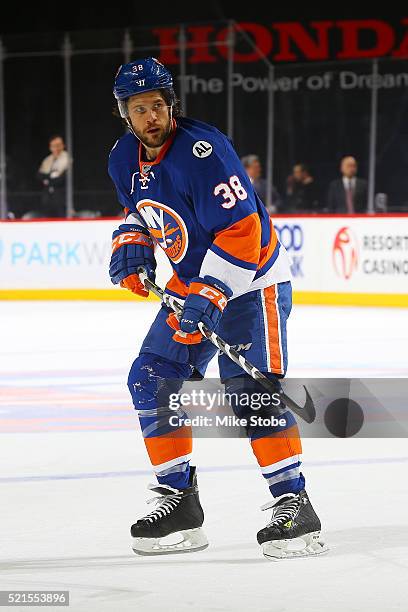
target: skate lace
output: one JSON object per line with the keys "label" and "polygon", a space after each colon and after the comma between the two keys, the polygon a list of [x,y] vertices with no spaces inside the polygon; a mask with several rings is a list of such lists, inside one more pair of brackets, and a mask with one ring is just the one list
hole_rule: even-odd
{"label": "skate lace", "polygon": [[[141,519],[152,523],[170,514],[178,505],[182,497],[183,492],[168,486],[163,485],[162,488],[168,488],[170,492],[168,494],[162,495],[148,499],[146,503],[156,503],[157,507],[151,512]],[[152,488],[157,485],[152,485],[148,488]]]}
{"label": "skate lace", "polygon": [[272,509],[272,516],[270,521],[267,525],[267,527],[274,526],[279,526],[283,525],[297,516],[301,503],[301,501],[298,495],[288,494],[264,505],[260,509],[265,510]]}

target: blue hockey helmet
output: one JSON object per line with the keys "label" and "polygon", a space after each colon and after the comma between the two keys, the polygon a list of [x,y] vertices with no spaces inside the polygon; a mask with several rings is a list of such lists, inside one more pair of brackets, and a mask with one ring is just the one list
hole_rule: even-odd
{"label": "blue hockey helmet", "polygon": [[160,89],[169,89],[171,96],[171,103],[173,103],[175,98],[173,90],[173,79],[171,73],[156,59],[152,57],[140,59],[120,66],[115,77],[113,92],[118,104],[120,115],[127,120],[128,116],[126,100],[133,95]]}

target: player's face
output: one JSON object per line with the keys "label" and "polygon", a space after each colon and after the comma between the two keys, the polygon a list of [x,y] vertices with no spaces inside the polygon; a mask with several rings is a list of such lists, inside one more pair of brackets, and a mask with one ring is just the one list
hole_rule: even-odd
{"label": "player's face", "polygon": [[152,148],[156,148],[163,145],[170,133],[171,129],[171,123],[170,110],[159,91],[154,91],[132,96],[128,101],[128,108],[129,118],[136,135],[145,146]]}

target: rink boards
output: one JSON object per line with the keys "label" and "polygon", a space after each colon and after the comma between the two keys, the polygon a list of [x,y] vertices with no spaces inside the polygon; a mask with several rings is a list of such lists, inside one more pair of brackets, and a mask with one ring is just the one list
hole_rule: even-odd
{"label": "rink boards", "polygon": [[[292,258],[294,298],[297,303],[317,304],[384,306],[408,307],[406,284],[408,273],[408,214],[395,215],[336,215],[274,216],[274,224],[280,239]],[[121,223],[119,219],[92,220],[0,222],[0,299],[50,299],[135,300],[135,295],[111,285],[108,273],[112,231]],[[158,248],[158,282],[163,286],[171,274],[171,268],[163,252]]]}

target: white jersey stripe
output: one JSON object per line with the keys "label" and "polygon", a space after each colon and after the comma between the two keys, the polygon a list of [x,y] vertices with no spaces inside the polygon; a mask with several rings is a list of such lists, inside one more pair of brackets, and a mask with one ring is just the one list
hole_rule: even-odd
{"label": "white jersey stripe", "polygon": [[202,279],[206,274],[214,277],[226,284],[233,292],[233,294],[241,294],[247,292],[256,273],[256,271],[242,268],[224,259],[209,249],[204,258],[201,267],[199,275]]}

